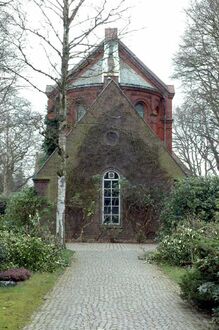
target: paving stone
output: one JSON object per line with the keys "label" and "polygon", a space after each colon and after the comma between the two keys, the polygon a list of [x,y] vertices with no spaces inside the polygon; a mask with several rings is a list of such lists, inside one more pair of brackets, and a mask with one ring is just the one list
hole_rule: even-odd
{"label": "paving stone", "polygon": [[78,243],[68,245],[68,248],[76,251],[76,260],[65,272],[58,281],[54,289],[48,296],[43,306],[33,317],[32,322],[23,329],[28,330],[204,330],[208,329],[208,321],[179,298],[179,288],[160,271],[157,266],[145,263],[137,258],[142,252],[155,250],[155,245],[121,244],[98,244]]}

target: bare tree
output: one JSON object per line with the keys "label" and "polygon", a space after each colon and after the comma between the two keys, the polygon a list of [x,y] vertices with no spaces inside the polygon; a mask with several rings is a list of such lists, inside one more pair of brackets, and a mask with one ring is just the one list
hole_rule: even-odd
{"label": "bare tree", "polygon": [[27,177],[32,175],[31,170],[31,166],[32,168],[35,155],[35,149],[37,142],[37,134],[34,130],[41,120],[40,115],[31,111],[29,102],[18,96],[15,90],[10,90],[10,93],[8,92],[2,107],[0,104],[0,114],[1,118],[0,127],[0,171],[2,175],[3,185],[2,183],[4,196],[9,196],[13,190],[13,184],[15,176],[19,173],[26,171],[27,173]]}
{"label": "bare tree", "polygon": [[[125,0],[118,0],[114,1],[106,0],[100,0],[96,1],[94,6],[92,1],[88,0],[32,0],[22,2],[26,6],[30,5],[35,10],[35,14],[41,21],[41,26],[33,20],[29,20],[28,15],[21,6],[21,2],[19,6],[11,6],[14,10],[14,25],[19,27],[22,32],[21,37],[14,42],[14,46],[19,50],[23,63],[32,70],[42,75],[54,83],[54,90],[59,101],[58,112],[59,127],[58,152],[60,160],[60,165],[58,171],[58,191],[56,221],[56,231],[61,243],[64,244],[65,208],[66,182],[66,134],[68,130],[68,124],[66,118],[68,107],[67,93],[71,75],[71,67],[80,59],[85,58],[89,51],[96,45],[98,30],[101,26],[115,21],[122,18],[122,14],[126,13]],[[33,60],[29,55],[28,50],[24,48],[23,39],[24,37],[35,42],[41,46],[41,55],[44,54],[49,65],[42,67]],[[19,75],[27,82],[42,92],[42,86],[38,86],[32,79],[27,76]],[[11,69],[11,72],[16,74],[15,70]]]}
{"label": "bare tree", "polygon": [[199,129],[195,131],[200,140],[199,146],[207,144],[208,153],[212,155],[216,164],[217,170],[219,170],[219,152],[218,148],[219,132],[219,96],[218,92],[219,88],[219,4],[218,0],[192,0],[189,8],[186,12],[188,21],[186,30],[181,44],[179,50],[174,59],[175,72],[174,77],[180,79],[182,82],[185,95],[186,104],[191,106],[190,110],[194,115],[194,108],[196,115],[200,111],[199,125]]}
{"label": "bare tree", "polygon": [[15,88],[15,84],[17,83],[17,78],[16,71],[19,75],[22,69],[22,64],[18,57],[17,50],[13,43],[15,40],[19,39],[21,32],[13,26],[12,27],[13,17],[10,8],[12,4],[14,4],[16,0],[10,0],[6,1],[1,1],[0,6],[1,10],[0,11],[0,104],[4,103],[7,97],[7,93],[11,93],[11,87]]}
{"label": "bare tree", "polygon": [[182,106],[177,108],[174,113],[174,133],[173,144],[174,150],[178,156],[187,167],[194,176],[202,176],[213,175],[211,174],[217,175],[217,168],[215,160],[214,154],[212,154],[212,148],[207,137],[207,131],[212,128],[209,122],[205,120],[205,113],[200,108],[196,108],[194,104],[191,104],[188,99],[186,103],[185,101]]}
{"label": "bare tree", "polygon": [[39,121],[39,115],[30,113],[30,104],[25,100],[18,96],[18,91],[19,87],[17,77],[21,72],[23,66],[18,56],[18,51],[14,45],[15,41],[21,37],[22,33],[17,27],[12,24],[14,21],[12,13],[11,6],[18,2],[16,0],[0,1],[0,88],[0,169],[1,185],[3,194],[8,196],[14,190],[14,178],[18,181],[18,173],[28,176],[22,179],[23,184],[30,175],[30,170],[29,165],[33,166],[33,154],[35,154],[33,148],[35,144],[36,132],[33,133],[33,125],[36,121],[36,116]]}

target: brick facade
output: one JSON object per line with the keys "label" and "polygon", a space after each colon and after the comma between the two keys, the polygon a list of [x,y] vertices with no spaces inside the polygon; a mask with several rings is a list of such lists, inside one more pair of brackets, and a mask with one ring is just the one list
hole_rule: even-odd
{"label": "brick facade", "polygon": [[[103,201],[102,181],[104,173],[110,170],[118,172],[120,176],[133,185],[144,185],[150,192],[155,188],[165,194],[169,189],[174,179],[185,175],[183,171],[171,156],[172,146],[172,100],[174,93],[172,86],[167,86],[136,58],[122,43],[116,44],[115,34],[117,30],[107,30],[107,40],[113,40],[113,46],[121,60],[120,77],[118,74],[118,66],[115,71],[115,76],[88,76],[87,72],[92,72],[93,68],[99,70],[105,47],[101,45],[90,58],[73,71],[68,96],[68,116],[69,132],[67,140],[67,185],[66,208],[66,239],[80,239],[134,241],[136,240],[136,223],[131,222],[127,215],[127,205],[121,191],[120,212],[120,223],[116,225],[107,225],[102,222],[104,212]],[[57,197],[57,170],[59,166],[59,158],[56,150],[35,176],[35,186],[38,193],[47,196],[54,203]],[[55,89],[51,89],[48,93],[48,119],[54,119],[57,113],[57,93]],[[146,236],[150,237],[154,236],[159,226],[159,216],[155,213],[147,225]],[[84,209],[80,206],[83,201],[87,207],[91,201],[95,204],[95,210],[92,217],[87,220]],[[144,109],[143,120],[135,110],[135,105],[140,102]],[[77,113],[80,104],[85,111],[85,113],[79,121]],[[93,184],[93,178],[99,176],[98,186]],[[111,66],[116,59],[109,60]],[[74,202],[80,196],[80,202]]]}

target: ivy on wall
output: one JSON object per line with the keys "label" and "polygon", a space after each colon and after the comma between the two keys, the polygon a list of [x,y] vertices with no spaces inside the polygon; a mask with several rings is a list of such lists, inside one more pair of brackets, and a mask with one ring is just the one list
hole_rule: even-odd
{"label": "ivy on wall", "polygon": [[[150,228],[146,224],[158,221],[159,215],[159,201],[162,200],[161,192],[166,192],[170,189],[169,179],[166,174],[161,168],[159,164],[158,148],[156,143],[145,143],[142,137],[136,132],[131,131],[128,127],[119,125],[115,116],[109,117],[103,115],[95,126],[87,126],[87,131],[84,138],[79,147],[77,155],[77,164],[74,168],[68,160],[67,194],[67,210],[68,218],[67,225],[71,226],[69,232],[73,233],[74,238],[81,238],[81,234],[88,230],[94,231],[97,239],[106,234],[106,231],[111,233],[114,231],[110,227],[106,230],[106,226],[100,226],[101,198],[101,182],[103,173],[108,169],[112,168],[118,171],[122,177],[126,178],[128,185],[123,195],[123,220],[132,232],[132,236],[136,238],[139,230],[144,231],[144,235],[150,232]],[[140,227],[134,223],[132,219],[136,219],[136,214],[141,224]],[[136,193],[140,186],[139,193],[144,191],[144,196],[136,195]],[[112,235],[119,237],[121,229]],[[139,213],[139,207],[143,210]],[[144,202],[141,198],[145,198]],[[130,209],[130,202],[132,205]]]}
{"label": "ivy on wall", "polygon": [[44,123],[46,126],[46,128],[44,132],[44,139],[43,143],[42,148],[45,153],[47,157],[51,155],[58,145],[58,134],[59,122],[57,118],[52,119],[48,119],[48,115],[47,117],[46,115]]}

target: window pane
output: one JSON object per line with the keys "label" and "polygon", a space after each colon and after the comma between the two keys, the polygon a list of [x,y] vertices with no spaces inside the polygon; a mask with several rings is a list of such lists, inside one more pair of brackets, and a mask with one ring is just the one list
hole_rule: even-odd
{"label": "window pane", "polygon": [[117,198],[112,198],[112,205],[114,206],[118,206],[119,204],[119,199]]}
{"label": "window pane", "polygon": [[111,207],[104,207],[104,214],[111,214]]}
{"label": "window pane", "polygon": [[110,216],[106,215],[104,215],[104,224],[109,224],[111,219],[110,220]]}
{"label": "window pane", "polygon": [[119,184],[118,181],[112,181],[112,188],[118,189],[119,188]]}
{"label": "window pane", "polygon": [[110,188],[111,186],[111,181],[104,181],[104,188]]}
{"label": "window pane", "polygon": [[116,172],[114,178],[117,179],[118,179],[118,174]]}
{"label": "window pane", "polygon": [[114,215],[118,215],[119,211],[119,208],[117,207],[112,207],[112,214]]}
{"label": "window pane", "polygon": [[105,189],[104,192],[104,196],[106,197],[110,197],[111,195],[111,190],[109,189]]}
{"label": "window pane", "polygon": [[112,223],[114,224],[118,224],[119,222],[119,216],[117,216],[113,215],[112,218]]}
{"label": "window pane", "polygon": [[107,206],[111,205],[111,198],[104,198],[104,205]]}
{"label": "window pane", "polygon": [[86,112],[86,110],[84,106],[85,105],[79,104],[77,106],[77,121],[80,121],[82,119]]}
{"label": "window pane", "polygon": [[112,196],[114,197],[118,197],[119,195],[119,191],[114,189],[113,191],[112,189]]}
{"label": "window pane", "polygon": [[142,118],[144,118],[144,104],[140,102],[135,105],[135,109]]}

